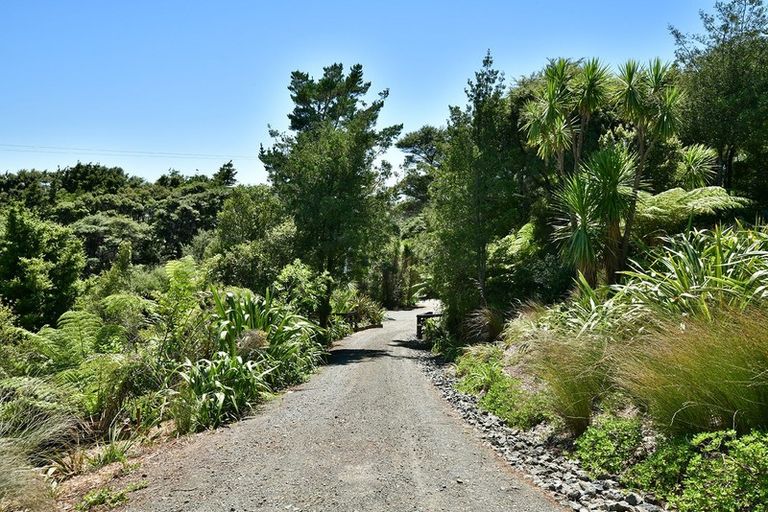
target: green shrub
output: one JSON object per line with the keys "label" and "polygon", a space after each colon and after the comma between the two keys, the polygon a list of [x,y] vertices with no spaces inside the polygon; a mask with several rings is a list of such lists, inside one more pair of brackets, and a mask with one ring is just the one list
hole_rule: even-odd
{"label": "green shrub", "polygon": [[37,218],[28,211],[14,208],[7,213],[3,236],[0,240],[0,294],[18,316],[19,325],[28,329],[38,328],[55,320],[73,305],[78,293],[78,279],[86,263],[81,240],[69,228]]}
{"label": "green shrub", "polygon": [[518,380],[505,374],[503,368],[503,351],[496,345],[480,345],[468,349],[457,361],[456,375],[461,378],[456,387],[460,392],[474,395],[483,394],[478,405],[483,409],[494,414],[511,426],[522,428],[530,428],[547,419],[547,406],[541,394],[525,391]]}
{"label": "green shrub", "polygon": [[176,427],[183,432],[185,429],[196,430],[208,428],[216,428],[226,422],[238,419],[249,411],[250,407],[259,400],[269,389],[264,379],[266,373],[257,362],[249,361],[244,363],[240,357],[234,357],[219,351],[211,360],[203,359],[193,363],[187,360],[179,374],[186,384],[179,397],[184,404],[176,409],[180,420]]}
{"label": "green shrub", "polygon": [[636,420],[602,416],[596,423],[588,428],[575,442],[577,456],[586,470],[596,476],[617,474],[626,468],[642,441],[641,424]]}
{"label": "green shrub", "polygon": [[[240,353],[246,358],[257,362],[264,368],[269,368],[265,380],[273,389],[300,382],[315,370],[325,352],[320,343],[325,333],[323,329],[274,300],[269,293],[264,297],[254,295],[249,292],[234,293],[230,292],[223,296],[214,289],[213,296],[216,309],[215,317],[221,350],[234,356]],[[246,349],[244,342],[255,333],[263,339],[254,346]]]}
{"label": "green shrub", "polygon": [[479,401],[480,407],[494,414],[511,426],[526,429],[531,428],[549,418],[547,400],[540,394],[523,390],[519,381],[502,373],[499,378],[493,381],[488,390]]}
{"label": "green shrub", "polygon": [[692,314],[712,319],[712,311],[725,307],[743,309],[768,297],[766,290],[768,270],[768,228],[762,225],[751,229],[738,224],[727,228],[718,227],[712,230],[694,230],[664,239],[664,245],[647,254],[648,264],[642,265],[635,263],[626,283],[615,287],[631,302],[644,304],[654,309],[676,314]]}
{"label": "green shrub", "polygon": [[292,307],[295,312],[306,317],[315,318],[319,315],[329,288],[333,282],[332,278],[327,273],[319,275],[298,258],[281,270],[273,285],[278,300]]}
{"label": "green shrub", "polygon": [[768,508],[768,434],[756,432],[751,433],[739,438],[735,437],[735,431],[699,434],[693,439],[692,444],[698,452],[690,461],[682,486],[683,490],[679,497],[673,497],[672,502],[682,512],[692,512],[704,510],[715,512],[725,512],[736,511],[765,512]]}
{"label": "green shrub", "polygon": [[477,394],[488,391],[495,381],[501,378],[503,370],[502,365],[503,351],[495,345],[480,345],[466,350],[464,354],[457,359],[456,374],[460,379],[457,385],[459,391],[469,394]]}
{"label": "green shrub", "polygon": [[647,492],[651,492],[657,496],[667,500],[680,490],[690,461],[695,452],[688,439],[684,438],[676,438],[660,444],[650,456],[629,468],[622,477],[623,484]]}

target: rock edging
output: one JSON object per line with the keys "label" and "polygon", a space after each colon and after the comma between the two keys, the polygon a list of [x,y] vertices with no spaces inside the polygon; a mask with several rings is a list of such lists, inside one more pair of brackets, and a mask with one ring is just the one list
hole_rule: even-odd
{"label": "rock edging", "polygon": [[438,358],[431,355],[423,355],[419,361],[421,368],[442,395],[460,414],[464,420],[478,429],[489,445],[513,467],[519,470],[537,486],[551,492],[562,505],[579,512],[602,511],[637,512],[661,512],[666,510],[658,504],[652,495],[643,495],[626,490],[613,478],[592,479],[578,462],[555,452],[547,441],[551,432],[548,427],[543,425],[528,431],[507,427],[498,417],[478,407],[478,397],[461,393],[454,388],[457,381],[451,366],[439,362]]}

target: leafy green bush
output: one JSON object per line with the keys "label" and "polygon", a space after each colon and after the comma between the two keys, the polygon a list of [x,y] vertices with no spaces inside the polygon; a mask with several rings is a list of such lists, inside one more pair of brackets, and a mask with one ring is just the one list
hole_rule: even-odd
{"label": "leafy green bush", "polygon": [[309,266],[297,259],[281,270],[273,285],[277,299],[291,306],[298,314],[308,317],[317,317],[332,283],[332,278],[327,273],[319,275]]}
{"label": "leafy green bush", "polygon": [[725,216],[733,217],[735,213],[744,212],[750,205],[750,201],[744,198],[730,195],[723,187],[709,186],[686,191],[681,188],[673,188],[653,195],[640,191],[636,218],[637,228],[637,235],[645,239],[651,239],[665,233],[675,233],[683,230],[693,219],[710,220]]}
{"label": "leafy green bush", "polygon": [[676,438],[660,444],[653,453],[645,459],[630,467],[622,476],[623,483],[630,487],[653,493],[657,496],[667,500],[679,492],[690,461],[695,452],[688,439],[684,438]]}
{"label": "leafy green bush", "polygon": [[575,442],[577,456],[585,469],[594,475],[617,474],[627,467],[635,452],[640,445],[642,440],[641,424],[637,420],[602,416],[596,423],[588,428]]}
{"label": "leafy green bush", "polygon": [[572,282],[572,272],[569,266],[553,251],[539,241],[546,237],[537,231],[537,224],[532,220],[524,225],[518,230],[490,244],[488,251],[488,264],[487,294],[491,303],[506,305],[522,300],[537,300],[547,304],[562,297]]}
{"label": "leafy green bush", "polygon": [[469,394],[482,395],[478,403],[481,408],[494,414],[511,426],[523,428],[530,428],[547,419],[547,403],[540,394],[523,390],[519,381],[505,374],[503,368],[503,351],[496,345],[480,345],[468,349],[457,361],[456,374],[460,379],[456,386],[459,391]]}
{"label": "leafy green bush", "polygon": [[716,512],[738,511],[765,512],[768,508],[768,434],[756,432],[737,438],[733,431],[697,435],[691,443],[698,453],[691,458],[682,485],[682,494],[672,498],[672,502],[682,512],[692,512],[704,510]]}
{"label": "leafy green bush", "polygon": [[768,297],[766,289],[768,270],[768,228],[764,226],[749,228],[737,224],[727,228],[717,227],[711,230],[693,230],[664,240],[664,245],[650,252],[647,257],[649,261],[645,266],[635,262],[632,270],[626,273],[629,278],[625,284],[615,287],[625,296],[625,301],[643,304],[651,308],[671,314],[692,314],[712,319],[712,311],[722,307],[745,308]]}
{"label": "leafy green bush", "polygon": [[78,279],[85,265],[85,259],[81,242],[70,229],[51,222],[39,220],[26,210],[12,209],[7,215],[3,236],[0,240],[0,294],[18,316],[20,325],[28,329],[38,328],[54,321],[72,306],[78,294]]}
{"label": "leafy green bush", "polygon": [[258,363],[251,361],[245,362],[239,357],[235,357],[220,351],[211,360],[203,359],[193,363],[188,360],[184,363],[178,375],[187,383],[180,393],[180,400],[185,404],[178,410],[185,411],[188,416],[183,423],[176,426],[180,430],[198,430],[208,428],[216,428],[225,422],[238,419],[247,412],[253,404],[260,400],[269,389],[264,379],[269,370],[264,371]]}
{"label": "leafy green bush", "polygon": [[[322,329],[305,318],[292,312],[288,307],[274,300],[269,293],[264,297],[257,296],[247,291],[239,293],[228,292],[224,297],[214,289],[213,294],[221,349],[233,356],[240,354],[246,358],[263,363],[264,367],[270,369],[266,379],[269,385],[276,388],[300,382],[314,371],[324,353],[320,342],[325,333]],[[247,348],[244,342],[257,333],[263,339]]]}
{"label": "leafy green bush", "polygon": [[494,380],[479,402],[480,407],[494,414],[511,426],[526,429],[533,427],[549,418],[547,400],[539,393],[535,393],[523,390],[519,381],[502,373],[498,378]]}
{"label": "leafy green bush", "polygon": [[469,394],[478,394],[488,391],[495,381],[499,379],[503,370],[502,364],[503,352],[497,345],[480,345],[466,350],[464,354],[457,359],[456,374],[460,379],[457,385],[459,391]]}

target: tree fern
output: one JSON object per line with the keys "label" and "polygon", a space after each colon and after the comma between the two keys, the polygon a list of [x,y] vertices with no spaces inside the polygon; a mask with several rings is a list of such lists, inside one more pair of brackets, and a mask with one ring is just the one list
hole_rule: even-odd
{"label": "tree fern", "polygon": [[699,188],[688,191],[681,188],[674,188],[655,195],[641,193],[637,211],[638,236],[645,238],[655,235],[677,232],[690,221],[700,217],[720,215],[744,209],[751,204],[750,200],[741,197],[729,195],[727,191],[720,187],[713,186]]}
{"label": "tree fern", "polygon": [[68,311],[61,316],[58,321],[58,330],[64,334],[69,346],[78,349],[83,359],[92,351],[103,324],[102,320],[98,316],[86,311]]}

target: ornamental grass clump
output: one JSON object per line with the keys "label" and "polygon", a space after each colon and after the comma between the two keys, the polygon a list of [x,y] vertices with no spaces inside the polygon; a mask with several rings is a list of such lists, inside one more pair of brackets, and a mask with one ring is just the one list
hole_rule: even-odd
{"label": "ornamental grass clump", "polygon": [[768,313],[757,309],[750,309],[745,311],[727,310],[719,312],[713,319],[693,318],[667,322],[662,327],[639,340],[619,360],[617,382],[643,404],[660,429],[675,434],[731,429],[743,434],[753,429],[768,429]]}

